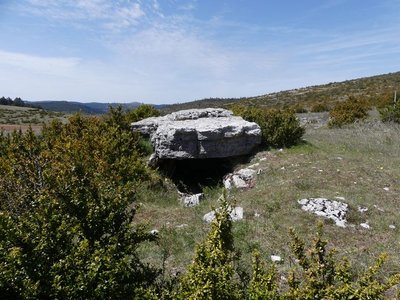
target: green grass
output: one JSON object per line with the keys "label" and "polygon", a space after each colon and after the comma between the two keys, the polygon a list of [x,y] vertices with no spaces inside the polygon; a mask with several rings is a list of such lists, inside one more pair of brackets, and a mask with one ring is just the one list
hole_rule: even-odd
{"label": "green grass", "polygon": [[[325,234],[330,246],[336,248],[341,256],[345,256],[350,259],[356,270],[361,270],[374,261],[381,252],[389,253],[389,260],[385,268],[386,273],[400,272],[400,162],[400,127],[395,125],[386,125],[379,122],[371,122],[338,129],[329,129],[325,127],[316,129],[308,128],[304,138],[305,142],[301,145],[288,149],[259,152],[249,164],[259,162],[262,173],[258,175],[255,187],[248,190],[230,191],[230,199],[245,210],[245,220],[234,223],[235,244],[244,259],[242,263],[247,269],[251,252],[258,248],[267,260],[271,254],[283,256],[284,262],[279,267],[287,270],[294,260],[289,248],[289,228],[293,227],[307,241],[315,232],[317,222],[322,219],[301,210],[297,200],[307,197],[345,198],[350,207],[348,215],[349,226],[345,228],[338,227],[328,220],[323,220],[325,224]],[[183,271],[192,259],[195,245],[204,238],[209,226],[202,221],[202,216],[216,206],[220,189],[206,189],[206,198],[199,207],[185,208],[180,205],[175,189],[169,184],[167,189],[149,191],[146,197],[139,195],[142,203],[136,218],[138,222],[147,222],[150,229],[155,228],[160,229],[160,241],[158,246],[147,245],[142,250],[143,257],[148,261],[160,266],[164,260],[167,273]],[[368,231],[358,225],[366,221],[372,227]],[[358,206],[368,207],[368,211],[364,214],[358,211]],[[395,225],[397,229],[390,229],[388,225]],[[160,255],[160,248],[165,255]]]}

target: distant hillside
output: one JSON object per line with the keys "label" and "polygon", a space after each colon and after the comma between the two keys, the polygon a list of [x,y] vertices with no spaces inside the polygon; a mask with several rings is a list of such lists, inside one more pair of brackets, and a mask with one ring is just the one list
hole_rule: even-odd
{"label": "distant hillside", "polygon": [[397,90],[400,91],[400,72],[386,74],[357,79],[331,83],[284,91],[259,96],[239,98],[212,98],[199,100],[183,103],[168,105],[162,108],[163,113],[167,113],[183,109],[213,107],[228,107],[229,105],[236,104],[254,105],[268,107],[285,107],[297,105],[301,105],[308,109],[316,103],[323,103],[332,106],[335,102],[343,100],[351,96],[360,96],[372,100],[380,95],[387,93],[392,93]]}
{"label": "distant hillside", "polygon": [[41,107],[46,110],[56,112],[72,113],[76,112],[80,112],[88,114],[103,114],[107,112],[110,105],[114,107],[120,105],[125,108],[130,109],[135,108],[141,104],[137,102],[127,103],[102,103],[96,102],[84,103],[73,101],[60,101],[51,100],[47,101],[35,101],[29,102]]}

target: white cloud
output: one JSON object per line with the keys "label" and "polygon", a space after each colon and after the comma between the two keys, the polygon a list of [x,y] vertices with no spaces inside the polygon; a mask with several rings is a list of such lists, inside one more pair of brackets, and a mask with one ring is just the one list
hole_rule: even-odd
{"label": "white cloud", "polygon": [[75,22],[97,21],[103,28],[114,29],[121,29],[136,25],[140,18],[144,16],[145,14],[138,2],[133,2],[128,0],[122,1],[96,0],[59,0],[55,1],[51,0],[25,0],[27,1],[19,6],[21,12],[28,14],[32,14],[52,20]]}
{"label": "white cloud", "polygon": [[11,67],[15,67],[22,70],[27,70],[32,71],[43,74],[61,75],[65,75],[71,72],[75,68],[79,65],[80,60],[77,58],[68,58],[46,57],[42,57],[19,53],[8,52],[0,50],[0,63],[4,68]]}

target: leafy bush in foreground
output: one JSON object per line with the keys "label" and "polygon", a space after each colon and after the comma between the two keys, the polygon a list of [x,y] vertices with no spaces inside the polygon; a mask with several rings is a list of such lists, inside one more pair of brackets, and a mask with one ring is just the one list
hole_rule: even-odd
{"label": "leafy bush in foreground", "polygon": [[293,110],[262,109],[262,108],[239,106],[235,106],[231,109],[235,114],[244,118],[245,120],[257,123],[261,128],[262,132],[263,144],[268,147],[286,147],[294,145],[300,142],[305,131],[301,126]]}
{"label": "leafy bush in foreground", "polygon": [[35,136],[31,130],[26,133],[16,132],[9,136],[1,135],[0,141],[0,293],[3,299],[46,299],[50,298],[67,299],[125,299],[133,296],[136,289],[148,287],[156,279],[157,271],[139,261],[136,249],[142,241],[154,239],[140,227],[132,225],[135,212],[135,191],[141,183],[149,182],[149,172],[141,160],[140,138],[129,130],[125,130],[121,111],[113,110],[105,121],[95,117],[87,118],[77,115],[73,116],[66,125],[56,121],[44,128],[42,136]]}
{"label": "leafy bush in foreground", "polygon": [[369,104],[365,101],[352,97],[347,100],[342,102],[337,103],[334,107],[330,112],[330,120],[328,124],[329,127],[340,127],[344,125],[353,123],[357,120],[361,120],[366,118],[368,114]]}
{"label": "leafy bush in foreground", "polygon": [[195,257],[192,264],[188,268],[188,270],[181,280],[179,291],[176,295],[176,299],[241,299],[239,292],[233,280],[234,271],[233,264],[233,247],[232,224],[230,217],[230,213],[231,209],[226,200],[225,195],[220,199],[221,207],[212,223],[207,239],[197,247]]}

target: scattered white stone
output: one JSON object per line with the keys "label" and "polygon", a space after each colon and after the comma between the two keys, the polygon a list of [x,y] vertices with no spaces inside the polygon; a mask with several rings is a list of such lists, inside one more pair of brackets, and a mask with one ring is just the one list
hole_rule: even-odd
{"label": "scattered white stone", "polygon": [[260,175],[262,173],[262,169],[258,169],[257,171],[257,175]]}
{"label": "scattered white stone", "polygon": [[284,170],[285,170],[285,167],[284,166],[279,169]]}
{"label": "scattered white stone", "polygon": [[281,148],[277,151],[282,152],[283,152],[283,148]]}
{"label": "scattered white stone", "polygon": [[340,201],[345,201],[345,197],[339,196],[337,196],[334,198]]}
{"label": "scattered white stone", "polygon": [[254,215],[254,217],[258,217],[256,218],[260,217],[260,214],[257,212],[255,212]]}
{"label": "scattered white stone", "polygon": [[368,210],[368,208],[366,207],[358,206],[358,211],[362,213],[369,211]]}
{"label": "scattered white stone", "polygon": [[341,157],[336,157],[337,160],[343,160],[343,158]]}
{"label": "scattered white stone", "polygon": [[367,223],[361,223],[360,226],[366,229],[370,229],[370,225]]}
{"label": "scattered white stone", "polygon": [[233,184],[232,182],[232,178],[230,177],[225,177],[227,178],[223,180],[223,184],[225,188],[226,189],[228,190],[232,188],[233,187],[232,184]]}
{"label": "scattered white stone", "polygon": [[185,207],[192,207],[196,206],[200,204],[200,202],[204,196],[204,194],[202,193],[197,193],[199,194],[187,195],[183,196],[181,199],[181,201]]}
{"label": "scattered white stone", "polygon": [[[243,219],[244,217],[244,211],[242,207],[233,207],[235,208],[230,208],[231,212],[230,213],[230,217],[232,221],[238,221]],[[208,223],[210,223],[214,220],[216,212],[214,209],[213,211],[212,211],[208,213],[203,216],[203,220]]]}
{"label": "scattered white stone", "polygon": [[159,232],[157,229],[154,229],[150,231],[151,235],[156,236],[158,236]]}
{"label": "scattered white stone", "polygon": [[302,207],[303,211],[309,211],[319,216],[327,218],[333,220],[337,226],[342,227],[346,227],[346,222],[345,216],[347,212],[348,208],[348,204],[341,202],[324,198],[310,198],[298,200],[298,202]]}
{"label": "scattered white stone", "polygon": [[276,255],[271,255],[271,258],[272,262],[281,262],[282,260],[282,258],[280,256]]}
{"label": "scattered white stone", "polygon": [[262,161],[266,161],[268,159],[265,157],[263,157],[259,159],[260,163]]}
{"label": "scattered white stone", "polygon": [[176,228],[180,229],[183,228],[188,227],[188,224],[179,224],[181,225],[177,225]]}
{"label": "scattered white stone", "polygon": [[230,215],[232,221],[237,221],[242,220],[244,216],[244,212],[242,207],[234,207],[231,212]]}
{"label": "scattered white stone", "polygon": [[389,225],[389,228],[392,229],[396,229],[396,226],[394,225]]}
{"label": "scattered white stone", "polygon": [[203,220],[207,223],[211,223],[214,220],[215,216],[215,211],[212,211],[208,213],[203,216]]}
{"label": "scattered white stone", "polygon": [[383,188],[385,191],[389,191],[390,190],[389,187],[385,187]]}
{"label": "scattered white stone", "polygon": [[253,178],[256,173],[256,171],[252,169],[248,168],[244,168],[233,173],[228,174],[225,176],[223,181],[224,187],[228,190],[234,187],[239,188],[248,188],[251,186]]}
{"label": "scattered white stone", "polygon": [[317,170],[320,172],[323,172],[323,170],[321,169]]}
{"label": "scattered white stone", "polygon": [[233,175],[232,178],[233,185],[237,188],[245,188],[249,187],[249,184],[243,179],[239,176],[237,175]]}

